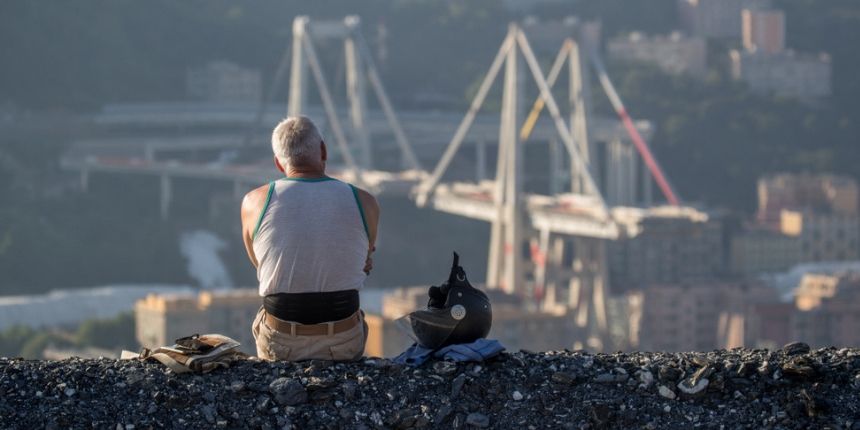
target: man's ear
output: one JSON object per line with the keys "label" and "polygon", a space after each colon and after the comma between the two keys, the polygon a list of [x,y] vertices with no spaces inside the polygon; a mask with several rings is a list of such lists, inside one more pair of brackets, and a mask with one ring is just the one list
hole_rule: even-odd
{"label": "man's ear", "polygon": [[273,156],[275,166],[276,166],[279,171],[286,174],[285,170],[285,166],[283,166],[277,156]]}
{"label": "man's ear", "polygon": [[321,157],[322,161],[327,161],[327,148],[324,142],[325,141],[321,141]]}

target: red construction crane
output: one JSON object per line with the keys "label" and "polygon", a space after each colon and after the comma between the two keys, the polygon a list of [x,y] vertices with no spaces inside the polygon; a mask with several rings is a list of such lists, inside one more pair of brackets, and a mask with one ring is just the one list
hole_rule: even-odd
{"label": "red construction crane", "polygon": [[612,105],[622,122],[636,148],[661,190],[664,196],[671,205],[676,206],[680,205],[679,199],[651,151],[649,147],[636,128],[621,99],[614,87],[598,54],[592,49],[591,54],[592,63],[598,75],[599,80]]}

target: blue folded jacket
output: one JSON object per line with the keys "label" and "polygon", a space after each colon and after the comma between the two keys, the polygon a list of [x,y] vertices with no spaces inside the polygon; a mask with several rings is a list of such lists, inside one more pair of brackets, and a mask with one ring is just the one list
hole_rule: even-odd
{"label": "blue folded jacket", "polygon": [[392,360],[396,363],[417,366],[421,365],[431,357],[459,362],[465,362],[470,361],[479,362],[493,357],[505,350],[499,341],[487,339],[479,339],[471,343],[465,344],[456,344],[447,346],[436,351],[422,347],[416,343],[411,346],[405,351]]}

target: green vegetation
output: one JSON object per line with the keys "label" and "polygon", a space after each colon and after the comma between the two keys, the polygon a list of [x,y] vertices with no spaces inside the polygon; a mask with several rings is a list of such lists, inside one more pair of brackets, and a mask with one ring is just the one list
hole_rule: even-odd
{"label": "green vegetation", "polygon": [[11,357],[18,356],[31,359],[42,358],[42,353],[46,347],[51,346],[66,348],[82,348],[93,347],[112,350],[128,349],[132,350],[136,349],[134,317],[132,313],[123,313],[112,319],[98,320],[89,320],[80,324],[75,331],[69,332],[58,329],[49,331],[32,329],[24,326],[16,326],[0,332],[0,356]]}
{"label": "green vegetation", "polygon": [[[219,59],[227,59],[243,65],[265,71],[264,78],[270,78],[291,36],[292,17],[303,14],[319,19],[340,19],[349,14],[361,14],[369,44],[374,45],[377,23],[384,23],[388,28],[389,62],[381,65],[393,94],[408,94],[415,91],[451,93],[461,91],[466,83],[484,70],[506,28],[509,17],[498,1],[373,0],[358,2],[343,0],[312,2],[301,0],[267,0],[248,2],[191,0],[180,2],[161,0],[142,2],[130,0],[60,1],[31,2],[26,0],[11,0],[0,3],[0,40],[4,40],[4,50],[0,52],[0,102],[7,97],[20,107],[56,109],[98,109],[104,102],[136,100],[171,100],[184,94],[185,69]],[[343,62],[340,44],[322,43],[318,48],[324,61]],[[470,41],[467,49],[462,49],[464,40]]]}
{"label": "green vegetation", "polygon": [[[170,223],[161,222],[157,210],[157,183],[149,178],[121,177],[93,177],[91,193],[79,193],[68,181],[68,176],[59,175],[55,148],[47,144],[41,157],[29,156],[36,145],[0,145],[0,176],[14,177],[14,180],[0,182],[0,263],[0,291],[6,294],[32,294],[58,288],[119,282],[152,282],[157,279],[166,282],[186,283],[185,262],[178,250],[178,235],[186,218],[179,217]],[[161,272],[158,276],[151,275],[155,267]],[[3,160],[16,169],[4,168]],[[200,215],[192,211],[188,216]]]}
{"label": "green vegetation", "polygon": [[[792,171],[836,172],[857,177],[860,152],[856,148],[856,137],[860,131],[860,122],[831,106],[812,108],[797,101],[754,95],[742,85],[732,82],[725,76],[714,71],[704,79],[671,77],[648,67],[616,67],[612,69],[619,78],[616,82],[634,117],[650,119],[656,123],[658,133],[651,139],[658,157],[682,195],[687,200],[748,211],[755,207],[755,179],[769,172]],[[605,108],[609,102],[601,100]]]}
{"label": "green vegetation", "polygon": [[112,319],[100,320],[89,320],[82,323],[77,329],[74,335],[74,344],[80,347],[90,346],[107,349],[116,348],[135,349],[137,344],[135,340],[135,327],[134,314],[130,313],[123,313]]}

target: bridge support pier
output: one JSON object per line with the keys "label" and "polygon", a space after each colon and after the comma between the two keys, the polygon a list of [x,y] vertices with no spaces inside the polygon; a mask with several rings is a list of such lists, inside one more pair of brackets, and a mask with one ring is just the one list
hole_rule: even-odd
{"label": "bridge support pier", "polygon": [[303,16],[299,16],[294,19],[292,31],[293,31],[292,54],[288,106],[287,116],[299,116],[304,110],[304,102],[306,98],[307,90],[307,86],[304,77],[307,71],[307,62],[303,53],[303,42],[306,34],[306,30],[309,19]]}
{"label": "bridge support pier", "polygon": [[363,169],[373,169],[373,157],[368,134],[365,126],[366,122],[364,113],[366,109],[366,98],[364,70],[358,48],[356,44],[355,35],[360,25],[360,20],[356,15],[345,18],[345,26],[349,29],[349,33],[344,40],[344,46],[346,70],[347,96],[349,104],[349,114],[351,126],[352,136],[358,146],[358,161]]}
{"label": "bridge support pier", "polygon": [[168,218],[170,207],[172,200],[172,182],[170,177],[166,174],[162,174],[160,178],[160,186],[161,190],[160,195],[160,215],[162,220],[167,220]]}
{"label": "bridge support pier", "polygon": [[633,206],[637,203],[636,198],[636,175],[637,157],[631,144],[620,139],[616,139],[608,143],[608,158],[607,199],[610,205]]}
{"label": "bridge support pier", "polygon": [[537,246],[533,251],[533,259],[535,263],[535,286],[541,294],[537,295],[542,299],[540,306],[542,311],[558,315],[568,315],[571,319],[572,329],[581,336],[580,347],[587,346],[599,351],[609,340],[607,305],[608,270],[606,263],[606,239],[593,238],[563,235],[542,230],[538,233]]}
{"label": "bridge support pier", "polygon": [[478,140],[475,145],[476,151],[476,165],[475,167],[476,181],[479,182],[483,181],[486,177],[486,145],[484,140]]}
{"label": "bridge support pier", "polygon": [[643,188],[642,192],[643,194],[642,202],[644,207],[649,207],[653,205],[653,184],[651,176],[649,171],[647,167],[644,162],[640,162],[642,178]]}
{"label": "bridge support pier", "polygon": [[565,191],[565,185],[572,176],[565,168],[563,160],[564,152],[561,147],[560,143],[557,138],[553,137],[548,141],[549,149],[549,195],[556,195]]}

